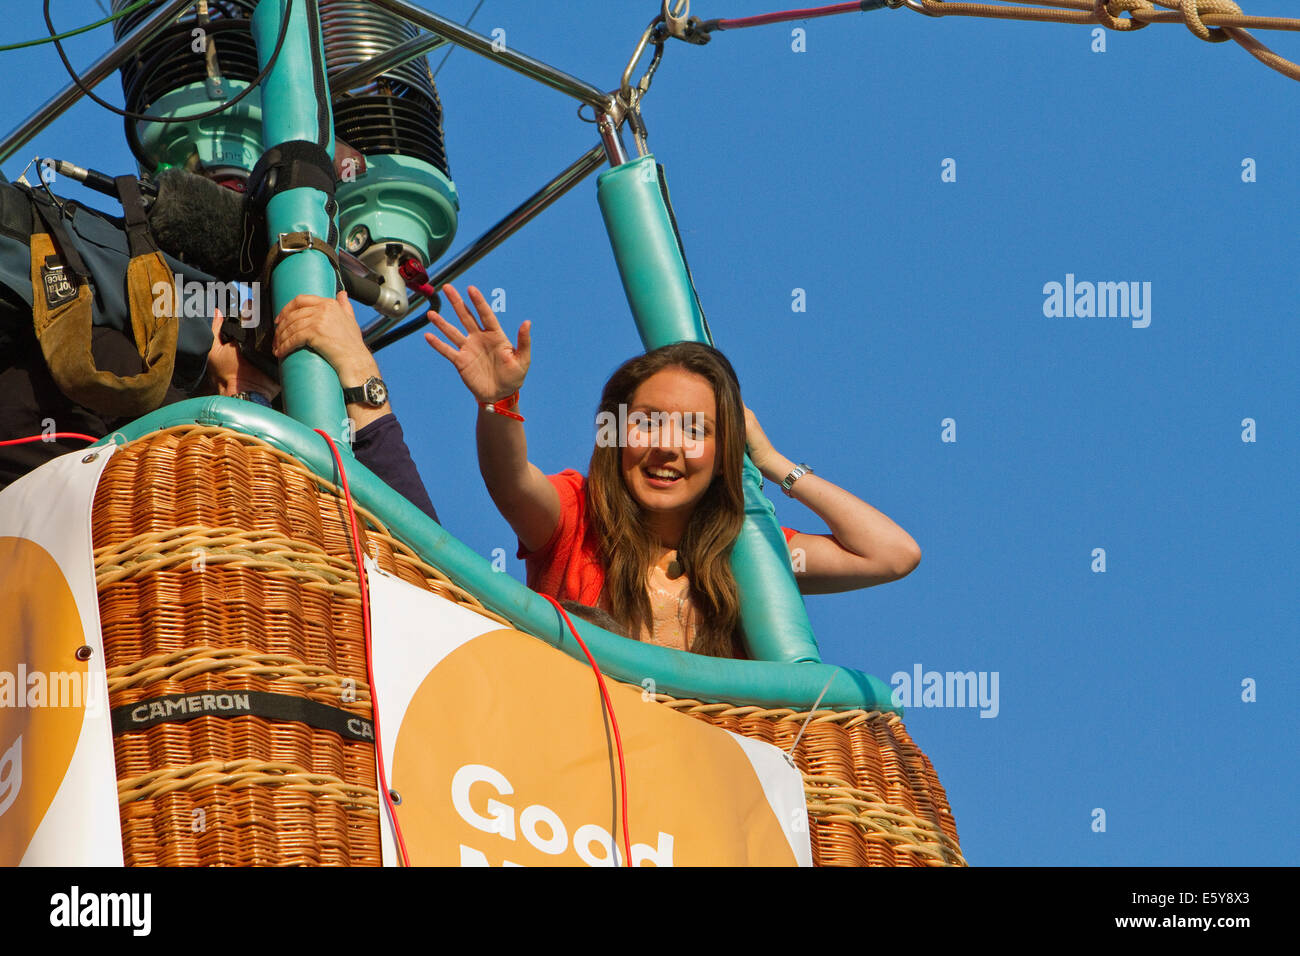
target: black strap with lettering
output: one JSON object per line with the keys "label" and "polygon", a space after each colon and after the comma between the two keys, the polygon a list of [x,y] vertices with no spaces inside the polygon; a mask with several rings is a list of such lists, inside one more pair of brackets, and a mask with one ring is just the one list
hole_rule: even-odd
{"label": "black strap with lettering", "polygon": [[31,189],[26,190],[31,200],[33,216],[33,233],[39,233],[43,230],[49,234],[67,267],[67,272],[72,277],[73,285],[90,280],[91,274],[80,254],[67,235],[58,212],[37,197]]}
{"label": "black strap with lettering", "polygon": [[334,732],[347,739],[368,742],[374,742],[373,721],[336,707],[305,698],[268,692],[227,690],[165,695],[114,708],[111,715],[114,736],[146,729],[161,723],[180,722],[207,716],[228,718],[250,716],[273,720],[301,722],[316,729]]}

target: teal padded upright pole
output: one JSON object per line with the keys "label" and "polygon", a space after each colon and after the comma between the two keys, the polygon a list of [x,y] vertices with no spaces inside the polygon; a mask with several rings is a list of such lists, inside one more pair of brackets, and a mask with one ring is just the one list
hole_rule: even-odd
{"label": "teal padded upright pole", "polygon": [[[647,350],[682,341],[712,342],[663,197],[654,155],[648,155],[605,171],[598,179],[598,199],[626,293],[642,342]],[[820,655],[790,564],[788,549],[770,501],[762,493],[762,475],[746,457],[744,477],[746,517],[732,552],[732,567],[741,600],[741,618],[751,656],[759,660],[791,662],[820,662]]]}
{"label": "teal padded upright pole", "polygon": [[[263,141],[267,148],[289,141],[304,140],[317,143],[333,156],[333,125],[316,0],[260,0],[251,22],[262,69],[275,47],[286,5],[291,7],[289,24],[277,62],[261,85]],[[321,428],[349,449],[350,432],[338,377],[327,361],[308,349],[301,349],[281,361],[281,376],[286,414],[312,428]],[[323,240],[331,233],[333,208],[327,194],[307,186],[278,192],[266,206],[267,228],[272,246],[280,234],[305,231]],[[287,256],[274,269],[271,298],[274,315],[298,293],[334,297],[336,287],[335,271],[325,255],[310,249]]]}
{"label": "teal padded upright pole", "polygon": [[646,350],[682,341],[712,343],[660,191],[658,172],[653,155],[648,155],[605,171],[597,179],[597,196],[631,311]]}

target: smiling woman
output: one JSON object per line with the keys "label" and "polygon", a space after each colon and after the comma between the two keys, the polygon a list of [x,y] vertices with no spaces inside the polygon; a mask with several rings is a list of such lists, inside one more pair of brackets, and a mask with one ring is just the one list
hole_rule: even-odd
{"label": "smiling woman", "polygon": [[450,285],[443,288],[464,330],[431,311],[430,319],[448,341],[428,332],[426,341],[452,363],[479,404],[477,440],[480,469],[493,501],[520,539],[519,556],[527,561],[529,587],[560,600],[574,601],[607,611],[628,635],[650,643],[720,657],[745,658],[736,582],[731,570],[730,551],[744,522],[745,498],[742,477],[746,447],[758,468],[827,522],[831,535],[810,535],[783,528],[801,591],[847,591],[893,580],[908,574],[920,560],[920,549],[906,532],[866,503],[777,453],[742,400],[737,376],[722,352],[701,343],[677,342],[632,358],[615,371],[604,387],[597,419],[597,438],[586,477],[571,469],[549,477],[529,462],[518,393],[530,365],[531,323],[521,325],[517,346],[512,346],[484,297],[472,285],[468,290],[473,313]]}
{"label": "smiling woman", "polygon": [[[744,520],[744,495],[741,478],[745,440],[743,407],[734,371],[721,353],[703,344],[684,342],[654,350],[625,362],[604,385],[599,415],[618,414],[629,421],[618,448],[598,440],[590,462],[584,500],[576,499],[558,524],[553,549],[563,547],[566,534],[576,544],[583,563],[593,568],[592,589],[604,581],[596,599],[633,634],[652,643],[723,657],[744,657],[739,639],[739,599],[727,554]],[[585,523],[591,526],[596,550],[584,554],[579,533]],[[554,558],[544,550],[530,560],[530,585],[534,586],[533,563],[542,571]]]}

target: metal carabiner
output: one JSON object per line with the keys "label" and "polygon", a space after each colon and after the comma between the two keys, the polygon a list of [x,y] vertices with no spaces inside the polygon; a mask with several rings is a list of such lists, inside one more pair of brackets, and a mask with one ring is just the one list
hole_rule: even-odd
{"label": "metal carabiner", "polygon": [[662,0],[661,15],[660,20],[665,23],[667,30],[670,35],[679,39],[685,39],[689,18],[689,0],[675,0],[676,14],[670,10],[670,6],[674,5],[674,0]]}
{"label": "metal carabiner", "polygon": [[[655,32],[656,27],[663,21],[663,17],[657,17],[650,24],[643,33],[638,44],[621,77],[619,96],[626,108],[632,108],[635,102],[631,79],[632,73],[644,52],[646,46]],[[663,0],[666,4],[668,0]]]}

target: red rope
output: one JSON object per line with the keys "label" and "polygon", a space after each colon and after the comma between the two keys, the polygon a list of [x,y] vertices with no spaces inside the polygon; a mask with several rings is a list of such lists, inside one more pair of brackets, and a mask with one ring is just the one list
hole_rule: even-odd
{"label": "red rope", "polygon": [[380,719],[373,665],[368,583],[364,568],[355,510],[346,475],[339,453],[331,437],[322,429],[315,429],[328,443],[336,463],[348,508],[348,513],[361,598],[367,670],[372,705],[377,757],[376,761],[381,791],[392,821],[403,865],[410,866],[409,856],[395,810],[386,778],[380,729]]}
{"label": "red rope", "polygon": [[721,30],[734,29],[807,19],[853,12],[860,12],[864,9],[860,2],[849,2],[820,7],[785,11],[733,19],[721,19],[714,21],[714,29]]}
{"label": "red rope", "polygon": [[[378,759],[377,766],[381,789],[393,823],[403,864],[409,866],[409,856],[391,798],[384,768],[380,724],[373,665],[368,585],[364,569],[354,506],[342,461],[334,442],[327,433],[320,429],[314,429],[328,442],[338,469],[346,501],[361,594],[368,678],[370,684]],[[598,665],[566,612],[554,598],[545,594],[541,596],[552,603],[560,613],[588,660],[596,677],[602,698],[609,716],[615,740],[619,769],[622,827],[626,866],[632,865],[628,818],[626,766],[620,731],[604,679]]]}
{"label": "red rope", "polygon": [[601,670],[565,610],[555,598],[545,593],[540,595],[554,605],[559,612],[586,656],[595,675],[612,728],[615,741],[619,769],[622,827],[625,854],[625,865],[631,867],[632,863],[628,822],[628,809],[625,758],[619,728],[605,682]]}
{"label": "red rope", "polygon": [[0,447],[14,445],[30,443],[39,441],[50,442],[56,439],[71,438],[84,440],[90,442],[98,442],[100,438],[80,433],[68,432],[54,432],[56,433],[45,434],[15,439],[0,441]]}

